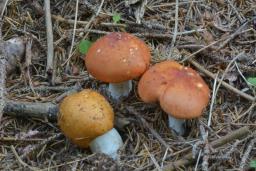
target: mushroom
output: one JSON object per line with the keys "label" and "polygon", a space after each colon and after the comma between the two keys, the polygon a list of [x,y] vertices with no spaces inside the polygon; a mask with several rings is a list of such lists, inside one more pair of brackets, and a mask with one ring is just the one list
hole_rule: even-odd
{"label": "mushroom", "polygon": [[63,99],[60,105],[59,111],[58,122],[60,128],[65,135],[67,137],[74,143],[83,148],[90,148],[93,153],[97,152],[106,154],[110,156],[111,158],[116,159],[117,155],[117,150],[124,144],[121,137],[115,128],[113,128],[114,117],[114,113],[112,107],[104,97],[100,94],[93,90],[89,89],[84,90],[70,95]]}
{"label": "mushroom", "polygon": [[183,135],[185,132],[184,124],[186,119],[191,119],[196,118],[202,115],[204,109],[207,105],[209,101],[210,95],[210,91],[207,85],[201,77],[196,71],[189,67],[185,67],[174,61],[165,61],[155,65],[145,72],[141,78],[138,85],[138,91],[139,95],[144,102],[150,103],[159,102],[162,109],[168,114],[169,126],[174,131],[179,135]]}
{"label": "mushroom", "polygon": [[148,69],[150,62],[151,57],[149,48],[147,46],[143,41],[136,37],[128,33],[120,32],[113,32],[97,40],[90,48],[85,58],[85,62],[86,66],[88,72],[97,79],[105,82],[109,83],[108,90],[111,97],[115,100],[120,100],[120,99],[128,96],[132,88],[132,82],[131,80],[140,76]]}

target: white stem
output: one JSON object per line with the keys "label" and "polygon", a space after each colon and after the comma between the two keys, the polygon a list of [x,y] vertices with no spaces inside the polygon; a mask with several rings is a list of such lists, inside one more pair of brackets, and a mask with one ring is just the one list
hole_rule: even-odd
{"label": "white stem", "polygon": [[123,143],[122,139],[120,135],[114,127],[113,129],[112,129],[106,133],[100,136],[93,140],[90,144],[90,148],[93,153],[103,153],[109,156],[114,159],[118,158],[117,157],[117,151],[122,147]]}
{"label": "white stem", "polygon": [[173,117],[169,115],[168,114],[168,118],[169,128],[170,128],[175,131],[178,135],[184,135],[185,131],[185,126],[184,128],[185,120],[183,119],[178,119]]}
{"label": "white stem", "polygon": [[120,100],[120,98],[125,97],[127,97],[131,91],[132,89],[132,80],[128,80],[130,81],[127,81],[119,83],[110,83],[108,89],[112,98],[115,100]]}

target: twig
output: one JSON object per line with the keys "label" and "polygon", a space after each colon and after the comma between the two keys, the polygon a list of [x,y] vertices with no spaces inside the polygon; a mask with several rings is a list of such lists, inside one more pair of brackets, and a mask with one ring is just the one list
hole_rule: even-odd
{"label": "twig", "polygon": [[168,149],[172,152],[174,151],[170,148],[170,147],[162,138],[155,130],[155,128],[154,130],[142,116],[141,118],[141,114],[134,109],[134,108],[130,106],[126,106],[126,108],[130,114],[133,114],[147,129],[151,132],[154,137],[158,139],[161,144],[162,144]]}
{"label": "twig", "polygon": [[207,126],[210,127],[212,118],[212,114],[213,108],[215,101],[215,100],[217,93],[218,89],[216,88],[217,84],[218,75],[220,74],[217,73],[215,78],[214,81],[213,89],[211,102],[210,106],[209,115]]}
{"label": "twig", "polygon": [[161,169],[155,158],[149,151],[148,146],[147,148],[146,144],[143,143],[143,144],[151,159],[155,166],[158,171],[161,171]]}
{"label": "twig", "polygon": [[208,160],[209,160],[210,151],[210,147],[208,139],[208,130],[206,133],[203,126],[201,124],[201,126],[203,129],[204,134],[202,134],[203,136],[203,140],[205,145],[203,151],[204,152],[202,165],[202,169],[203,171],[207,171],[209,170],[208,168],[209,164]]}
{"label": "twig", "polygon": [[[148,32],[144,32],[142,33],[132,33],[133,35],[144,38],[146,37],[147,38],[162,39],[171,40],[173,36],[173,34],[171,33],[160,33]],[[91,33],[93,33],[103,35],[109,34],[111,32],[99,30],[93,29],[75,29],[78,31],[82,31],[80,32],[85,31]],[[177,32],[177,35],[185,35],[203,31],[203,29],[197,29],[199,30],[194,30],[182,32]],[[187,41],[189,41],[185,38],[181,37],[180,40]],[[204,47],[207,48],[207,46]],[[204,50],[203,48],[202,50]]]}
{"label": "twig", "polygon": [[[78,21],[70,19],[66,19],[58,15],[52,15],[52,17],[55,21],[56,20],[60,22],[63,22],[71,24],[74,24],[76,22],[78,24],[82,25],[86,25],[90,22],[86,21]],[[98,24],[101,26],[110,27],[121,27],[125,28],[129,26],[125,24],[116,23],[112,23],[102,22]]]}
{"label": "twig", "polygon": [[[2,117],[4,106],[5,108],[5,92],[6,76],[6,60],[5,55],[3,51],[3,43],[1,41],[1,37],[0,40],[0,122]],[[0,31],[1,33],[1,28]]]}
{"label": "twig", "polygon": [[[252,96],[245,93],[230,85],[224,81],[221,81],[221,79],[218,79],[218,82],[221,82],[222,86],[223,86],[228,89],[242,97],[250,101],[255,101],[255,97]],[[200,71],[213,79],[215,79],[216,75],[212,73],[204,68],[198,63],[194,60],[193,59],[189,59],[189,62],[193,65]]]}
{"label": "twig", "polygon": [[67,62],[68,64],[70,57],[71,59],[74,44],[76,31],[77,23],[78,10],[79,4],[79,0],[76,0],[75,16],[74,25],[72,37],[71,47],[70,48]]}
{"label": "twig", "polygon": [[[126,23],[116,23],[106,22],[102,22],[96,23],[99,25],[103,27],[118,27],[130,29],[134,30],[135,29],[139,27],[140,28],[144,28],[148,30],[162,30],[167,31],[171,29],[164,27],[166,26],[152,24],[152,23],[149,24],[143,21],[142,22],[141,24],[135,23],[128,20],[122,19],[120,20]],[[57,20],[57,21],[66,23],[70,24],[74,24],[75,20],[63,18],[62,16],[58,15],[52,15],[52,19]],[[88,21],[77,21],[77,24],[80,25],[86,25],[90,22]]]}
{"label": "twig", "polygon": [[23,116],[28,117],[32,117],[44,119],[46,118],[50,120],[57,120],[58,106],[51,103],[40,103],[26,102],[22,102],[10,101],[10,100],[6,102],[6,105],[4,109],[4,113],[10,116],[22,117]]}
{"label": "twig", "polygon": [[[80,89],[81,87],[82,86],[75,84],[77,85],[71,86],[42,86],[44,85],[40,86],[34,87],[34,91],[40,92],[41,93],[46,92],[44,93],[49,92],[58,92],[67,91],[75,89]],[[10,90],[12,89],[7,89],[8,92],[15,93],[26,93],[31,91],[31,88],[29,87],[24,87],[22,88],[16,89]]]}
{"label": "twig", "polygon": [[[241,139],[246,136],[250,134],[250,131],[248,127],[246,126],[239,129],[227,134],[227,135],[216,140],[210,143],[210,144],[213,148],[217,148],[228,143],[237,139]],[[174,162],[172,162],[164,167],[163,170],[166,171],[174,170],[176,168],[190,164],[194,162],[193,156],[191,152],[190,153],[186,155],[181,159]]]}
{"label": "twig", "polygon": [[[125,20],[125,24],[115,23],[102,22],[98,23],[100,26],[109,27],[119,27],[133,29],[139,27],[144,27],[149,30],[155,29],[153,30],[159,30],[159,28],[151,28],[156,26],[149,27],[147,24],[140,24],[131,22],[127,20]],[[62,16],[56,15],[52,15],[52,18],[57,21],[66,23],[73,24],[75,23],[75,20],[63,18]],[[201,32],[205,30],[206,29],[193,29],[195,30],[190,30],[181,32],[177,32],[177,36],[186,35],[198,32]],[[86,31],[94,33],[103,34],[107,34],[110,32],[106,32],[98,30],[89,29],[85,29]],[[160,29],[166,31],[166,33],[162,33],[162,34],[163,35],[166,34],[165,37],[169,37],[168,36],[168,34],[171,34],[171,39],[174,34],[173,32],[170,32],[169,28],[164,28]],[[90,22],[88,21],[77,21],[77,24],[84,25],[86,25]],[[81,29],[77,29],[77,31],[84,31]],[[156,34],[151,32],[147,34]],[[179,45],[179,47],[181,46],[183,45]],[[161,35],[159,32],[158,34],[160,34]],[[164,36],[163,36],[160,37],[164,37]],[[203,44],[202,46],[204,47]]]}
{"label": "twig", "polygon": [[0,121],[1,121],[3,113],[4,108],[6,104],[5,105],[5,100],[6,82],[6,54],[4,50],[4,47],[2,37],[2,19],[6,5],[7,5],[8,0],[6,0],[1,3],[0,4],[3,7],[0,7],[2,11],[0,11],[1,12],[0,21]]}
{"label": "twig", "polygon": [[0,137],[0,142],[17,142],[21,143],[32,142],[40,141],[44,140],[40,138],[27,138],[29,139],[25,138],[27,139],[22,138],[12,137]]}
{"label": "twig", "polygon": [[207,50],[206,49],[211,47],[221,41],[223,41],[221,39],[217,41],[215,41],[213,42],[208,45],[203,47],[203,48],[200,49],[195,52],[194,52],[182,60],[182,62],[189,60],[191,60],[194,56],[195,58],[195,55],[203,51],[203,50]]}
{"label": "twig", "polygon": [[256,138],[253,138],[255,139],[251,140],[250,144],[248,145],[246,150],[242,158],[240,166],[240,169],[243,170],[246,164],[246,162],[248,158],[250,153],[254,147],[254,145],[256,142]]}
{"label": "twig", "polygon": [[47,33],[47,60],[46,73],[50,82],[50,83],[54,85],[53,75],[55,74],[54,71],[54,55],[53,38],[52,23],[51,19],[50,4],[50,0],[44,0],[45,10],[46,29]]}

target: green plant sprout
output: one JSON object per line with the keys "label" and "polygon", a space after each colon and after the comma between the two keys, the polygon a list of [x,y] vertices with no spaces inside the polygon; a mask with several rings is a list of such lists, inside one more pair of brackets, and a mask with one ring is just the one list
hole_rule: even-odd
{"label": "green plant sprout", "polygon": [[256,160],[252,160],[249,165],[251,166],[249,167],[256,169]]}
{"label": "green plant sprout", "polygon": [[112,18],[112,19],[115,24],[120,22],[121,19],[121,15],[118,13],[114,13],[113,17]]}
{"label": "green plant sprout", "polygon": [[79,44],[79,52],[84,55],[87,53],[89,49],[92,44],[92,42],[88,40],[81,40],[81,42]]}

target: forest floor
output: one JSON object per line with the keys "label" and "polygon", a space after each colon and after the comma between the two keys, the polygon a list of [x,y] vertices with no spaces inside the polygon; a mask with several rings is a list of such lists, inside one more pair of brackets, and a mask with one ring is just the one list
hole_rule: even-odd
{"label": "forest floor", "polygon": [[152,56],[151,65],[166,60],[175,60],[186,66],[190,66],[199,72],[211,89],[211,99],[202,117],[187,122],[187,131],[185,136],[177,136],[167,127],[167,116],[158,104],[146,104],[141,101],[137,92],[138,79],[133,80],[134,88],[130,96],[120,104],[112,102],[117,120],[116,127],[121,134],[125,144],[119,152],[120,157],[115,161],[102,154],[93,154],[88,150],[79,148],[68,140],[61,132],[56,122],[43,118],[9,116],[7,112],[0,120],[0,170],[151,170],[250,170],[250,166],[256,168],[256,115],[255,111],[256,61],[256,0],[190,0],[171,1],[163,0],[129,0],[125,1],[115,0],[65,1],[52,0],[50,8],[52,23],[54,49],[52,54],[55,58],[53,64],[46,64],[51,55],[47,43],[46,18],[44,5],[45,1],[27,0],[23,1],[9,0],[3,13],[2,38],[5,41],[16,36],[22,37],[26,45],[26,51],[25,58],[19,60],[18,69],[8,74],[6,81],[6,98],[20,102],[51,103],[58,104],[67,92],[74,91],[77,87],[90,88],[101,91],[106,84],[96,80],[87,73],[83,60],[84,56],[79,51],[79,43],[83,40],[94,40],[110,32],[119,31],[132,33],[145,41],[150,48]]}

